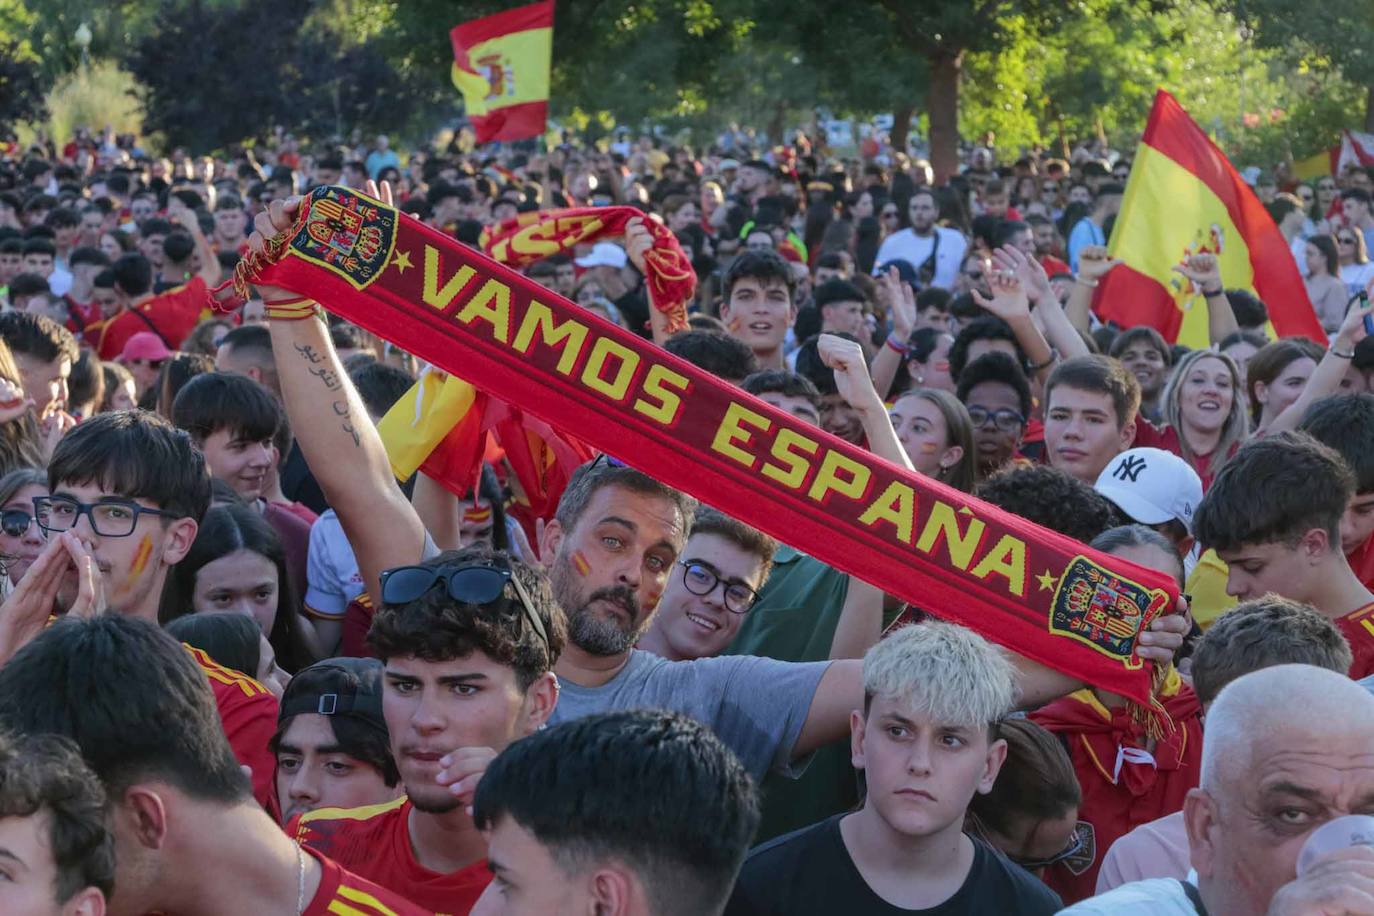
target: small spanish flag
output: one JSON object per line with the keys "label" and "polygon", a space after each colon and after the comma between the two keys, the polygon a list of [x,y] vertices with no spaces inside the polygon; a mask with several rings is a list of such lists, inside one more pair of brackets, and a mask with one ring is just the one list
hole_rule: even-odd
{"label": "small spanish flag", "polygon": [[1324,343],[1326,339],[1288,246],[1264,207],[1225,156],[1170,94],[1160,89],[1135,156],[1122,205],[1109,244],[1111,255],[1125,262],[1105,275],[1094,300],[1099,316],[1124,326],[1151,325],[1167,339],[1195,348],[1209,346],[1207,308],[1200,289],[1172,269],[1190,255],[1201,253],[1217,254],[1226,287],[1251,289],[1266,303],[1273,328],[1278,336],[1305,336]]}
{"label": "small spanish flag", "polygon": [[455,86],[461,91],[479,143],[525,139],[540,136],[545,130],[550,82],[554,4],[552,0],[546,0],[461,24],[450,31],[454,55],[452,75]]}

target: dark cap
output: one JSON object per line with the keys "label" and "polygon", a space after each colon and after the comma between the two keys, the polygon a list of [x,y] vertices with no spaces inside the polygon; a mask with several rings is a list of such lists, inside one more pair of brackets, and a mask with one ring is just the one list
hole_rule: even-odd
{"label": "dark cap", "polygon": [[304,668],[291,679],[282,697],[278,720],[279,726],[295,716],[303,714],[318,714],[328,716],[348,716],[385,733],[387,729],[382,708],[382,664],[378,659],[342,657],[323,660]]}

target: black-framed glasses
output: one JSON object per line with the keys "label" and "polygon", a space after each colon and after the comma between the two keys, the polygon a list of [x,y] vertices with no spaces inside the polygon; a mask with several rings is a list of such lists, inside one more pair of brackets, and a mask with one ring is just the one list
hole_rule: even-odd
{"label": "black-framed glasses", "polygon": [[715,569],[699,560],[678,561],[678,565],[683,568],[683,583],[689,592],[700,597],[704,597],[712,593],[718,585],[723,587],[725,608],[734,614],[742,615],[752,608],[759,598],[757,591],[748,585],[737,580],[723,580]]}
{"label": "black-framed glasses", "polygon": [[1010,860],[1028,871],[1034,871],[1048,867],[1078,854],[1084,847],[1084,839],[1076,828],[1069,842],[1064,849],[1049,858],[1039,859],[1025,859],[1011,855],[1007,855]]}
{"label": "black-framed glasses", "polygon": [[1008,408],[993,410],[977,406],[970,406],[967,411],[975,429],[984,428],[990,420],[997,429],[1006,432],[1014,431],[1022,427],[1025,423],[1025,419],[1021,413],[1015,410]]}
{"label": "black-framed glasses", "polygon": [[74,528],[82,515],[86,515],[95,534],[104,537],[124,537],[133,533],[142,515],[151,515],[169,518],[179,517],[173,513],[141,506],[129,500],[109,499],[94,503],[85,503],[63,496],[34,497],[35,518],[39,526],[45,533],[64,532]]}
{"label": "black-framed glasses", "polygon": [[1352,237],[1339,236],[1337,240],[1339,244],[1355,244],[1355,239]]}
{"label": "black-framed glasses", "polygon": [[17,538],[23,536],[28,530],[34,519],[33,515],[23,509],[14,508],[3,510],[0,514],[0,531],[9,536]]}
{"label": "black-framed glasses", "polygon": [[384,604],[405,604],[419,599],[441,584],[449,597],[461,603],[479,606],[489,605],[505,595],[506,584],[512,586],[523,615],[537,636],[551,649],[548,634],[528,594],[511,571],[484,564],[453,566],[404,566],[383,571],[380,577],[381,597]]}

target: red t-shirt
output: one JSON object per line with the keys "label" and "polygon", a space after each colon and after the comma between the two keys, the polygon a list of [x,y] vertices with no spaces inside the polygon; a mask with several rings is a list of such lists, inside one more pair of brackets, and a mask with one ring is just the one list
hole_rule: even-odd
{"label": "red t-shirt", "polygon": [[366,639],[375,612],[369,595],[365,592],[350,602],[345,611],[340,648],[340,654],[346,657],[375,657],[375,653],[367,643]]}
{"label": "red t-shirt", "polygon": [[204,672],[212,689],[225,733],[238,762],[251,768],[254,796],[265,809],[274,813],[278,810],[274,783],[275,759],[269,748],[269,743],[276,730],[279,704],[270,691],[251,677],[220,665],[201,650],[188,644],[183,644]]}
{"label": "red t-shirt", "polygon": [[1060,274],[1071,274],[1072,271],[1068,263],[1052,255],[1044,255],[1040,260],[1040,264],[1050,278]]}
{"label": "red t-shirt", "polygon": [[292,818],[285,830],[299,843],[338,862],[356,874],[400,894],[428,909],[454,916],[462,916],[472,909],[492,878],[484,859],[451,873],[438,873],[425,868],[414,859],[408,828],[408,817],[413,806],[403,797],[384,804],[351,809],[323,808]]}
{"label": "red t-shirt", "polygon": [[168,290],[147,300],[132,310],[122,311],[107,322],[100,336],[98,354],[102,360],[113,360],[121,354],[128,339],[138,332],[154,331],[160,334],[170,349],[177,349],[210,309],[211,299],[208,288],[201,277],[196,276],[184,285]]}
{"label": "red t-shirt", "polygon": [[1158,696],[1174,725],[1172,733],[1155,744],[1148,760],[1141,756],[1146,745],[1141,724],[1135,720],[1129,707],[1109,708],[1101,704],[1090,690],[1081,690],[1055,701],[1030,714],[1030,719],[1058,736],[1065,743],[1078,777],[1082,794],[1078,830],[1084,844],[1080,852],[1046,869],[1043,879],[1068,905],[1093,896],[1102,860],[1112,844],[1135,827],[1180,810],[1188,791],[1198,785],[1203,735],[1200,704],[1191,688],[1174,671]]}
{"label": "red t-shirt", "polygon": [[337,863],[306,846],[305,851],[319,862],[323,870],[321,881],[315,894],[305,907],[302,916],[401,916],[432,916],[432,912],[414,904],[393,892],[347,870]]}
{"label": "red t-shirt", "polygon": [[1349,643],[1352,653],[1352,664],[1348,675],[1353,679],[1359,679],[1374,675],[1374,602],[1334,621]]}
{"label": "red t-shirt", "polygon": [[1351,553],[1347,555],[1347,560],[1352,570],[1366,588],[1374,589],[1374,537],[1373,535]]}

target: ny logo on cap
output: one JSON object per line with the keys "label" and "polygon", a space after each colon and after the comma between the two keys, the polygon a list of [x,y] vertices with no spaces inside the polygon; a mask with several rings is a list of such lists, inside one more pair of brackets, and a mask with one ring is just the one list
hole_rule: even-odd
{"label": "ny logo on cap", "polygon": [[1124,457],[1113,473],[1113,476],[1123,481],[1136,482],[1139,475],[1146,467],[1146,460],[1139,456],[1128,455]]}

